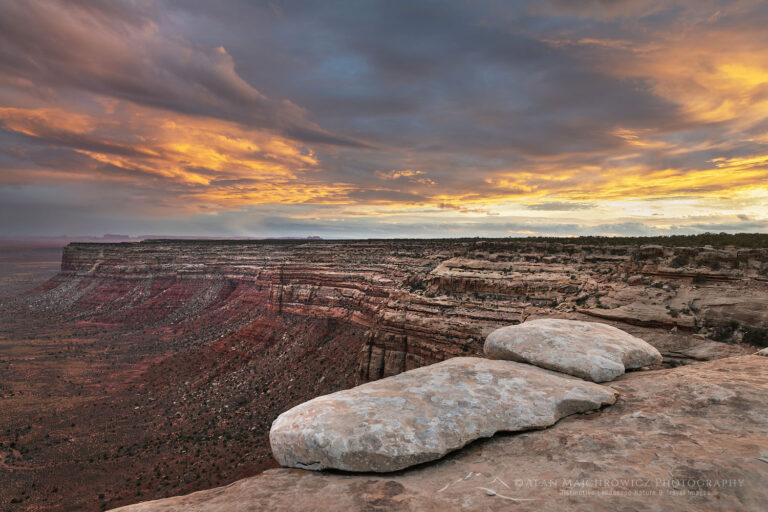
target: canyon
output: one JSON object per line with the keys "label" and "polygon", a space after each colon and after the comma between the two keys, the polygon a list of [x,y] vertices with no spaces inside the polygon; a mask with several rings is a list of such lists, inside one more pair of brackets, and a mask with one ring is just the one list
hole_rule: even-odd
{"label": "canyon", "polygon": [[[0,306],[0,470],[7,484],[0,487],[0,505],[18,510],[99,510],[226,485],[275,466],[267,440],[270,424],[282,412],[308,399],[455,357],[481,355],[486,336],[497,328],[543,317],[598,321],[619,327],[659,349],[665,370],[683,372],[711,360],[758,359],[750,354],[768,344],[768,247],[687,246],[571,240],[503,239],[331,241],[321,240],[153,240],[116,244],[74,243],[64,248],[60,272],[30,291],[4,299]],[[286,478],[286,470],[271,470],[269,480]],[[632,371],[625,379],[641,378]]]}

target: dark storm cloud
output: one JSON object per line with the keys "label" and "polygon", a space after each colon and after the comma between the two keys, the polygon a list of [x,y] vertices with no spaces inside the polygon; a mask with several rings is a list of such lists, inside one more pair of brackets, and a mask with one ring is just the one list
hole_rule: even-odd
{"label": "dark storm cloud", "polygon": [[[527,7],[506,8],[493,2],[280,2],[279,15],[262,2],[239,2],[222,9],[203,3],[197,12],[186,2],[175,2],[171,9],[185,12],[185,30],[205,33],[209,45],[221,40],[238,62],[238,72],[249,82],[272,95],[284,93],[318,117],[325,128],[387,147],[449,153],[460,147],[463,153],[507,159],[513,152],[534,157],[621,147],[622,141],[609,133],[615,124],[660,128],[680,121],[674,105],[654,95],[645,83],[621,80],[596,69],[589,58],[568,48],[554,47],[532,32]],[[242,42],[254,38],[251,47]]]}
{"label": "dark storm cloud", "polygon": [[172,22],[160,6],[143,2],[115,2],[87,0],[68,2],[32,0],[25,1],[3,0],[0,21],[0,70],[5,76],[36,89],[48,87],[52,89],[70,88],[177,112],[232,120],[249,125],[277,130],[297,139],[313,143],[359,146],[363,144],[327,133],[309,120],[305,111],[289,100],[268,98],[241,78],[235,69],[235,63],[224,47],[205,48],[172,31]]}
{"label": "dark storm cloud", "polygon": [[[595,68],[588,58],[567,48],[557,48],[530,33],[524,9],[499,10],[491,4],[447,2],[372,2],[334,9],[320,4],[301,5],[288,2],[281,22],[297,30],[283,29],[278,36],[299,39],[298,30],[312,22],[320,24],[321,48],[331,48],[331,52],[321,53],[308,46],[298,50],[299,60],[306,63],[311,81],[285,82],[298,102],[322,116],[326,123],[342,131],[350,127],[377,143],[450,152],[458,146],[472,154],[507,155],[513,151],[536,156],[605,149],[621,145],[622,141],[606,133],[617,124],[659,128],[678,121],[675,106],[652,94],[648,86],[638,81],[629,83]],[[377,106],[394,99],[399,101],[397,109],[376,111]],[[253,73],[246,64],[244,77]],[[346,102],[348,95],[356,99],[351,105]]]}

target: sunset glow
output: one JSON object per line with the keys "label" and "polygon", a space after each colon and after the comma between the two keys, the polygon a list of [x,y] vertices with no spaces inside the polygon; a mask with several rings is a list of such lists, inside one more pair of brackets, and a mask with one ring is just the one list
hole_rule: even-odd
{"label": "sunset glow", "polygon": [[211,4],[168,1],[156,3],[21,1],[0,1],[0,197],[3,234],[131,234],[361,237],[430,236],[624,235],[768,230],[768,4],[756,1],[525,2],[506,5],[492,2],[254,3]]}

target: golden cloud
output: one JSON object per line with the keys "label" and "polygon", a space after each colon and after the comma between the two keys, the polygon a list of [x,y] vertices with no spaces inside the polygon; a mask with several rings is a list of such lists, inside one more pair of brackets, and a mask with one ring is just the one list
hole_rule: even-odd
{"label": "golden cloud", "polygon": [[[109,114],[116,111],[114,104],[110,104],[105,116],[93,116],[54,108],[38,109],[0,108],[0,123],[5,129],[36,138],[51,146],[64,146],[105,167],[125,171],[100,178],[121,181],[143,181],[155,179],[177,197],[170,199],[182,209],[194,209],[197,204],[210,208],[224,209],[260,203],[338,202],[350,185],[322,183],[312,179],[311,174],[318,168],[318,161],[313,152],[297,142],[262,130],[248,129],[232,122],[167,113],[130,105],[121,105],[119,119]],[[94,177],[89,170],[66,172],[67,180],[80,173],[82,178]],[[29,179],[34,180],[36,175],[30,172]],[[52,174],[42,170],[49,179]]]}

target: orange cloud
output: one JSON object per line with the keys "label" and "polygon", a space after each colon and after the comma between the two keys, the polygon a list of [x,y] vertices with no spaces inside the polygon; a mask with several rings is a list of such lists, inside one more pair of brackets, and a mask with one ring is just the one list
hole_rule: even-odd
{"label": "orange cloud", "polygon": [[690,121],[698,123],[713,123],[732,122],[731,128],[743,129],[766,118],[768,114],[768,58],[762,38],[757,34],[732,28],[719,28],[711,24],[712,20],[707,20],[693,30],[687,30],[677,33],[656,33],[654,44],[640,45],[627,52],[621,52],[618,58],[608,58],[603,68],[607,73],[624,77],[640,78],[649,82],[657,94],[680,106],[681,111]]}
{"label": "orange cloud", "polygon": [[[171,199],[182,210],[193,210],[198,206],[223,210],[250,204],[266,203],[333,202],[350,189],[350,185],[321,183],[310,176],[318,167],[317,158],[311,150],[291,140],[262,130],[248,129],[232,122],[160,112],[140,107],[123,105],[120,119],[109,115],[98,117],[53,108],[41,109],[0,108],[0,123],[5,129],[36,138],[52,146],[64,146],[107,168],[125,171],[100,178],[136,182],[158,179],[160,186],[168,187]],[[35,180],[35,174],[31,172],[28,179]],[[73,179],[70,171],[66,179]]]}
{"label": "orange cloud", "polygon": [[[369,204],[375,191],[375,202],[391,211],[418,206],[469,213],[488,213],[487,206],[507,203],[524,204],[531,201],[613,201],[628,198],[648,198],[678,195],[727,195],[746,190],[766,189],[768,181],[768,155],[712,159],[711,166],[698,169],[658,169],[632,161],[618,166],[609,158],[601,164],[568,166],[564,161],[533,163],[526,169],[499,170],[480,182],[436,190],[424,171],[409,169],[375,173],[382,180],[402,181],[404,188],[386,191],[371,185],[326,181],[314,176],[323,167],[315,153],[297,142],[262,130],[248,129],[227,121],[164,113],[141,107],[111,104],[104,116],[87,115],[54,108],[40,109],[0,108],[0,122],[5,129],[39,139],[52,146],[63,145],[84,156],[103,168],[122,171],[118,173],[101,172],[99,178],[121,182],[146,182],[157,179],[158,186],[167,188],[168,201],[179,211],[223,211],[250,205],[270,203],[357,204]],[[95,178],[90,170],[67,169],[54,172],[43,170],[9,173],[5,179],[50,180],[55,179],[82,180]],[[675,146],[640,132],[617,128],[615,134],[637,150],[652,148],[675,151]]]}

